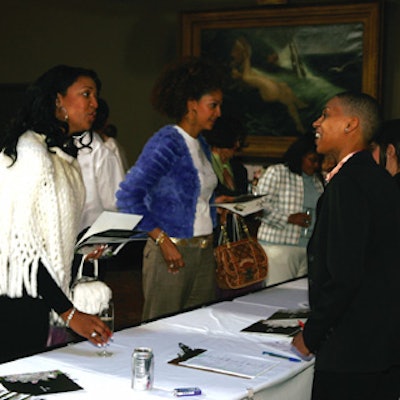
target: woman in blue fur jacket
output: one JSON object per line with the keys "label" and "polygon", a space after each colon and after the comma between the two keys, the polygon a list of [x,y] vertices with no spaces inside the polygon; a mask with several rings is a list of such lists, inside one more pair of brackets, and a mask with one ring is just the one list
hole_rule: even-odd
{"label": "woman in blue fur jacket", "polygon": [[195,58],[188,58],[167,67],[156,83],[152,96],[152,105],[159,111],[177,123],[164,126],[149,139],[136,163],[128,172],[117,193],[117,206],[121,211],[143,215],[143,219],[138,227],[148,232],[148,238],[143,255],[143,285],[144,299],[143,320],[148,320],[200,305],[215,300],[215,264],[212,234],[216,219],[215,208],[210,206],[213,200],[213,192],[218,182],[210,161],[210,150],[201,134],[202,130],[211,130],[216,120],[221,114],[223,75],[219,69],[204,60]]}

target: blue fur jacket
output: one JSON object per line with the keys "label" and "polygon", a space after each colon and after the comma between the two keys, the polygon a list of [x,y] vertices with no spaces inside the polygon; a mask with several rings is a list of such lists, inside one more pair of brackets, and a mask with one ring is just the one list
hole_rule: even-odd
{"label": "blue fur jacket", "polygon": [[[194,222],[197,200],[200,190],[200,182],[197,170],[194,165],[188,148],[182,136],[173,125],[167,125],[162,128],[151,137],[144,147],[142,152],[134,166],[130,169],[116,194],[118,209],[124,212],[137,214],[144,216],[137,228],[147,231],[159,227],[173,237],[186,238],[193,237]],[[210,150],[202,135],[199,139],[206,156],[210,159]],[[216,207],[209,207],[214,227],[216,222]],[[214,196],[211,197],[210,203],[214,201]]]}

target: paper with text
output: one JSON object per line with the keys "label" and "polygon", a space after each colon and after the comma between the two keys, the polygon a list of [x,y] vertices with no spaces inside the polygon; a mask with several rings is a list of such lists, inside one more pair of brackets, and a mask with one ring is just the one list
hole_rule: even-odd
{"label": "paper with text", "polygon": [[178,363],[181,365],[211,371],[233,375],[249,379],[253,378],[276,366],[280,362],[276,360],[270,360],[265,358],[250,356],[241,354],[225,353],[221,353],[216,351],[209,350],[185,361]]}

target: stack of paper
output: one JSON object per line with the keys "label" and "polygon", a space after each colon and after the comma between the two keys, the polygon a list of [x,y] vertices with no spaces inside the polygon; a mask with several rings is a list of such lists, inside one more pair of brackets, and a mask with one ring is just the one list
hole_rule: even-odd
{"label": "stack of paper", "polygon": [[260,320],[241,330],[242,332],[257,333],[274,337],[278,337],[290,339],[301,330],[301,326],[306,322],[310,312],[308,309],[303,309],[289,310],[283,309],[277,311],[268,318]]}

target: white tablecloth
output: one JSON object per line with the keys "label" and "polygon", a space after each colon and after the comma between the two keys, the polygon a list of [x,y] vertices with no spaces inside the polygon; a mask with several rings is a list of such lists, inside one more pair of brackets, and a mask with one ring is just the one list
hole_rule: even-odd
{"label": "white tablecloth", "polygon": [[[114,353],[112,357],[102,358],[96,355],[96,348],[87,341],[0,365],[0,375],[56,369],[63,370],[85,390],[68,393],[46,396],[46,398],[75,399],[93,399],[112,396],[116,399],[174,398],[173,389],[177,387],[194,386],[200,387],[204,393],[197,399],[227,400],[242,399],[254,392],[254,399],[263,399],[310,400],[313,369],[313,361],[292,362],[276,358],[274,367],[252,379],[243,378],[169,364],[168,361],[176,357],[179,350],[178,343],[181,342],[193,348],[202,348],[227,353],[238,353],[262,358],[262,351],[274,349],[274,342],[262,335],[243,333],[241,329],[262,318],[266,318],[279,308],[299,308],[307,305],[307,289],[305,279],[247,295],[234,300],[220,303],[131,328],[115,333],[110,349]],[[146,392],[139,392],[131,390],[131,356],[134,348],[139,346],[152,347],[155,357],[154,390]]]}

